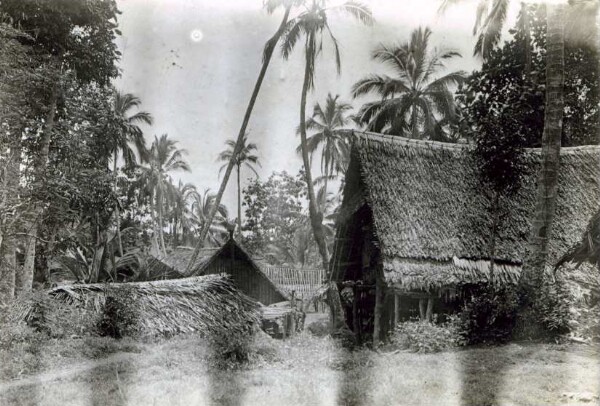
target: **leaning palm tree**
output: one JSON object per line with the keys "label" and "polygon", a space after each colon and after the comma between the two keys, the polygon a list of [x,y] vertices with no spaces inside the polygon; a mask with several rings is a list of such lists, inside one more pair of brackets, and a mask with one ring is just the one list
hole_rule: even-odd
{"label": "leaning palm tree", "polygon": [[[242,141],[245,134],[259,92],[273,53],[276,45],[280,38],[287,24],[290,12],[292,8],[303,4],[305,0],[264,0],[264,6],[269,14],[273,13],[278,7],[284,7],[284,14],[278,29],[275,33],[265,44],[262,60],[262,66],[260,71],[251,96],[238,134],[233,156],[242,148]],[[215,204],[210,211],[206,225],[212,224],[212,221],[216,214],[235,163],[234,159],[230,159],[220,186],[215,198]],[[191,257],[186,270],[188,273],[195,262],[209,231],[208,226],[201,231],[201,233],[199,241]]]}
{"label": "leaning palm tree", "polygon": [[[346,114],[353,108],[350,104],[338,101],[339,95],[333,96],[328,94],[324,108],[318,103],[314,106],[313,115],[306,121],[306,128],[315,132],[307,138],[307,145],[311,160],[318,149],[321,148],[321,172],[323,176],[325,193],[322,195],[326,196],[328,182],[334,175],[345,172],[349,160],[350,150],[349,145],[348,132],[343,130],[352,120]],[[302,144],[297,147],[297,153],[302,153]]]}
{"label": "leaning palm tree", "polygon": [[170,190],[168,173],[179,170],[190,171],[188,164],[182,157],[186,154],[185,150],[176,148],[177,142],[168,138],[168,134],[164,134],[159,138],[155,136],[154,140],[148,153],[148,163],[141,167],[141,181],[150,200],[151,213],[154,226],[154,241],[156,246],[154,248],[159,254],[166,255],[166,250],[163,233],[164,225],[164,206]]}
{"label": "leaning palm tree", "polygon": [[[139,109],[141,102],[139,98],[130,93],[122,93],[116,90],[113,101],[113,107],[114,113],[118,119],[118,126],[113,136],[111,147],[113,158],[114,190],[116,194],[117,187],[117,161],[120,152],[127,167],[134,167],[136,163],[136,156],[131,144],[135,146],[141,161],[146,160],[146,146],[143,133],[138,124],[144,124],[151,125],[153,121],[151,114],[145,111],[141,111],[131,114],[131,109]],[[120,213],[119,206],[117,203],[115,207],[116,229],[119,255],[123,257],[123,249],[120,226]]]}
{"label": "leaning palm tree", "polygon": [[237,171],[237,212],[238,216],[237,220],[238,226],[238,233],[241,233],[242,228],[241,219],[241,183],[240,181],[241,167],[244,166],[252,171],[257,177],[259,176],[254,166],[256,165],[261,166],[257,156],[252,153],[258,149],[255,143],[247,143],[247,133],[242,138],[241,148],[238,148],[236,153],[236,140],[227,140],[226,144],[228,148],[219,154],[218,160],[226,162],[220,169],[219,174],[220,175],[222,171],[227,169],[229,162],[233,161]]}
{"label": "leaning palm tree", "polygon": [[282,40],[282,55],[287,61],[299,39],[304,35],[304,44],[305,64],[303,85],[301,94],[299,131],[301,139],[301,149],[308,194],[310,219],[313,232],[319,251],[324,269],[328,268],[329,257],[322,225],[322,215],[319,211],[314,190],[310,166],[309,153],[306,130],[306,107],[308,91],[314,88],[314,77],[316,60],[322,49],[323,33],[327,34],[332,41],[335,57],[336,67],[339,73],[341,69],[339,46],[338,42],[331,30],[328,19],[330,12],[336,9],[348,13],[363,23],[368,24],[372,23],[372,14],[368,7],[357,2],[349,1],[339,6],[328,8],[324,0],[312,0],[299,15],[288,22],[285,28]]}
{"label": "leaning palm tree", "polygon": [[364,78],[354,84],[352,91],[354,98],[374,92],[379,98],[362,106],[356,119],[369,130],[394,134],[403,134],[411,138],[427,138],[437,140],[449,140],[443,126],[456,121],[456,106],[450,87],[463,81],[466,74],[462,71],[457,71],[440,76],[435,76],[445,68],[444,61],[460,55],[452,50],[429,51],[429,42],[432,31],[428,28],[418,28],[411,33],[410,41],[399,45],[381,45],[374,50],[372,58],[390,68],[395,73],[394,77],[383,74],[374,74]]}

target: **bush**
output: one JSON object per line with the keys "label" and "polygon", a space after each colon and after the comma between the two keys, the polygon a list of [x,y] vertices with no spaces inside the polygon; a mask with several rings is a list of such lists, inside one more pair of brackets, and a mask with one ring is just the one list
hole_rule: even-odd
{"label": "bush", "polygon": [[98,333],[102,336],[107,336],[115,338],[121,338],[125,336],[133,337],[138,336],[140,332],[139,323],[139,316],[136,310],[135,295],[127,289],[122,289],[113,293],[106,297],[104,308],[101,318],[98,323]]}
{"label": "bush", "polygon": [[465,344],[465,340],[459,326],[452,317],[448,322],[441,324],[434,324],[428,321],[414,320],[400,323],[393,332],[390,338],[391,344],[398,348],[427,353],[445,351]]}
{"label": "bush", "polygon": [[510,287],[494,288],[484,283],[470,288],[469,293],[470,298],[463,307],[456,322],[459,328],[463,333],[468,344],[504,342],[510,338],[516,323],[519,304],[518,296],[515,289]]}
{"label": "bush", "polygon": [[578,306],[576,306],[575,299],[573,295],[566,286],[565,281],[560,279],[552,280],[546,277],[534,304],[536,314],[545,330],[551,334],[556,335],[568,333],[575,325],[579,312]]}

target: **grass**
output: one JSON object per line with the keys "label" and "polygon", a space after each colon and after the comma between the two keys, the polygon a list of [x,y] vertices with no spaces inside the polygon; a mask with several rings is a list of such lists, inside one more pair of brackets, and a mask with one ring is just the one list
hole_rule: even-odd
{"label": "grass", "polygon": [[[600,353],[597,347],[576,345],[512,344],[499,347],[484,347],[432,354],[418,354],[405,352],[379,353],[368,350],[349,352],[340,348],[331,339],[313,337],[304,334],[285,341],[275,341],[261,335],[251,348],[250,362],[235,369],[218,369],[211,362],[210,348],[198,337],[176,337],[167,341],[137,342],[126,340],[76,338],[41,342],[33,352],[17,346],[10,350],[0,349],[0,405],[25,405],[29,404],[64,405],[102,404],[119,405],[188,405],[192,404],[251,405],[486,405],[592,404],[600,391]],[[5,365],[29,365],[21,360],[33,354],[35,368],[20,370]]]}

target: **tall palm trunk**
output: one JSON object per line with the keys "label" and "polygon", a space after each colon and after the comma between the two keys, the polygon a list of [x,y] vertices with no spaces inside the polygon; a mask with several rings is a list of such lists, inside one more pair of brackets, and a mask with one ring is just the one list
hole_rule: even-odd
{"label": "tall palm trunk", "polygon": [[547,34],[546,81],[546,102],[542,149],[541,168],[538,176],[537,197],[535,215],[533,221],[529,255],[525,264],[521,278],[520,283],[530,299],[534,298],[537,291],[541,284],[545,267],[548,257],[548,244],[551,234],[552,224],[555,212],[559,166],[559,157],[561,145],[563,107],[564,99],[563,91],[564,75],[564,36],[563,5],[547,3]]}
{"label": "tall palm trunk", "polygon": [[153,191],[150,195],[150,209],[151,219],[153,227],[152,244],[152,249],[157,256],[161,256],[159,241],[156,214],[156,210],[155,197],[154,199],[155,192]]}
{"label": "tall palm trunk", "polygon": [[155,203],[157,207],[158,223],[158,234],[160,246],[161,254],[162,256],[166,256],[166,248],[164,240],[164,232],[163,211],[163,207],[164,203],[163,198],[164,198],[162,190],[157,190],[157,194]]}
{"label": "tall palm trunk", "polygon": [[195,262],[200,250],[203,246],[216,213],[221,201],[235,163],[235,159],[242,147],[244,135],[259,92],[276,44],[280,37],[287,23],[292,5],[286,7],[283,18],[277,31],[271,39],[267,43],[263,59],[263,63],[247,108],[245,114],[238,136],[232,156],[227,167],[222,181],[213,205],[210,210],[207,220],[201,232],[198,243],[188,263],[187,269],[188,273]]}
{"label": "tall palm trunk", "polygon": [[[35,266],[35,257],[39,223],[41,220],[43,212],[43,206],[40,204],[34,204],[30,217],[29,225],[26,240],[26,248],[24,265],[20,270],[15,288],[16,297],[20,294],[32,291]],[[59,92],[59,84],[58,82],[53,85],[48,113],[46,117],[46,125],[40,139],[40,152],[35,164],[36,178],[45,172],[47,166],[49,155],[49,149],[51,138],[51,134],[55,125],[57,104]]]}
{"label": "tall palm trunk", "polygon": [[[123,248],[120,227],[120,214],[119,203],[117,200],[116,204],[114,214],[115,212],[116,224],[116,232],[118,244],[119,254],[122,258],[123,254]],[[114,181],[114,186],[113,184],[115,196],[117,196],[117,151],[115,148],[114,157],[113,167]]]}
{"label": "tall palm trunk", "polygon": [[309,214],[313,233],[322,261],[323,269],[328,269],[329,257],[322,225],[322,214],[319,210],[313,184],[310,166],[310,159],[308,150],[306,130],[306,104],[311,72],[310,55],[314,55],[315,49],[315,42],[314,33],[311,32],[306,42],[306,59],[304,80],[301,97],[300,112],[300,124],[301,152],[305,173],[305,178],[307,186],[309,205]]}
{"label": "tall palm trunk", "polygon": [[242,227],[241,216],[241,192],[240,171],[240,165],[238,162],[237,167],[237,193],[238,191],[237,198],[237,202],[238,224],[238,230],[237,234],[241,236]]}

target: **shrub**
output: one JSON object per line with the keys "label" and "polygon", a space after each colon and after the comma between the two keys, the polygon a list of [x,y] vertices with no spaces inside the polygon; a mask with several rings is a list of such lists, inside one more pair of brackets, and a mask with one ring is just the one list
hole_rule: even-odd
{"label": "shrub", "polygon": [[468,344],[504,342],[510,338],[516,323],[519,304],[518,296],[515,289],[510,287],[495,288],[485,284],[469,287],[470,297],[462,309],[456,322],[463,333]]}
{"label": "shrub", "polygon": [[112,293],[111,295],[106,297],[104,308],[101,318],[98,323],[98,333],[102,336],[109,336],[115,338],[121,338],[125,336],[138,336],[140,331],[139,324],[139,316],[136,310],[135,294],[128,289],[122,289]]}
{"label": "shrub", "polygon": [[441,324],[434,324],[428,321],[414,320],[401,323],[397,325],[390,338],[391,344],[399,348],[411,350],[417,352],[423,352],[427,353],[444,351],[466,344],[460,329],[460,325],[452,319],[448,322]]}
{"label": "shrub", "polygon": [[576,320],[580,313],[574,297],[567,287],[564,280],[560,279],[552,280],[549,278],[545,278],[539,293],[534,304],[534,308],[537,316],[548,333],[556,335],[568,333],[575,326]]}

